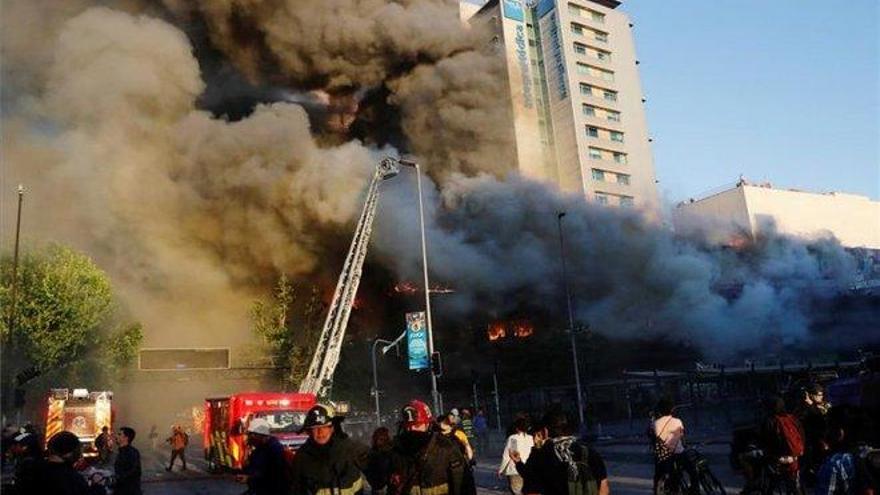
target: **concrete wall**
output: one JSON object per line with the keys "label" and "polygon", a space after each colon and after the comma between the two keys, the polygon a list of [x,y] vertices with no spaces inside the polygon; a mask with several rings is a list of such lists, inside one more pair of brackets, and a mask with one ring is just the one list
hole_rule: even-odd
{"label": "concrete wall", "polygon": [[779,232],[806,238],[813,238],[833,234],[845,247],[880,249],[880,202],[861,196],[839,193],[822,194],[743,184],[703,199],[678,205],[674,217],[676,229],[683,232],[700,225],[708,230],[713,240],[724,242],[739,229],[754,235],[765,231],[773,225]]}

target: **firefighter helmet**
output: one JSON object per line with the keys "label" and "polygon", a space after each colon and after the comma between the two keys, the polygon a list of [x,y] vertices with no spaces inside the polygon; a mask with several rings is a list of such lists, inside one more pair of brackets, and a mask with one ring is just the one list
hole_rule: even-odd
{"label": "firefighter helmet", "polygon": [[429,406],[423,402],[418,400],[412,400],[407,405],[402,408],[401,413],[402,422],[405,426],[409,426],[423,424],[429,424],[434,420]]}
{"label": "firefighter helmet", "polygon": [[306,415],[302,430],[318,427],[332,425],[335,414],[334,408],[330,406],[321,404],[317,404],[310,409]]}

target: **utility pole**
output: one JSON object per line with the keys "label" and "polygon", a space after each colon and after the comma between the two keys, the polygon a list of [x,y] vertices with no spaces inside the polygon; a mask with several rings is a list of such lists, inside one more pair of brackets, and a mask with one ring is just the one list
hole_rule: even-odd
{"label": "utility pole", "polygon": [[21,216],[24,191],[23,185],[19,184],[17,189],[18,197],[18,201],[16,227],[13,262],[13,269],[11,287],[11,309],[9,325],[9,343],[11,346],[14,342],[15,329],[17,321],[17,297],[19,250],[20,238]]}
{"label": "utility pole", "polygon": [[563,282],[566,296],[568,313],[570,338],[575,380],[579,422],[580,427],[584,427],[584,408],[576,343],[575,330],[572,301],[567,277],[562,220],[567,213],[561,210],[557,215],[560,243]]}
{"label": "utility pole", "polygon": [[502,431],[501,419],[500,410],[500,399],[498,383],[497,374],[498,366],[498,362],[496,358],[494,365],[493,375],[494,393],[494,397],[496,413],[496,419],[497,431],[500,432]]}
{"label": "utility pole", "polygon": [[[428,266],[426,246],[426,238],[423,199],[420,168],[419,164],[413,161],[400,159],[399,164],[406,166],[413,167],[416,172],[418,195],[420,223],[421,243],[425,299],[426,319],[426,325],[428,341],[428,351],[429,357],[433,362],[434,354],[434,346],[432,328],[432,318],[430,300],[430,289],[428,273]],[[442,407],[437,385],[437,377],[433,369],[430,370],[431,382],[431,392],[432,396],[434,413],[437,415],[441,414]]]}

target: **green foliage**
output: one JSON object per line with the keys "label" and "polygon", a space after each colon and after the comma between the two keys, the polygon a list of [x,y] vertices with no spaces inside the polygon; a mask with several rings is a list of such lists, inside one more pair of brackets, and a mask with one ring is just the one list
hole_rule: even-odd
{"label": "green foliage", "polygon": [[[30,252],[21,257],[19,265],[18,292],[15,316],[11,302],[12,260],[10,256],[2,258],[2,291],[0,295],[0,303],[5,309],[5,316],[2,328],[4,338],[9,338],[12,346],[24,354],[28,361],[41,370],[62,366],[79,358],[83,352],[98,341],[97,328],[110,316],[112,304],[111,286],[108,277],[89,258],[66,247],[53,245],[44,251]],[[9,330],[14,315],[15,324],[11,335]]]}
{"label": "green foliage", "polygon": [[17,376],[18,386],[36,377],[48,373],[61,380],[84,369],[93,368],[106,375],[119,371],[133,358],[142,339],[140,324],[119,325],[114,332],[115,308],[109,277],[85,255],[60,245],[51,245],[46,248],[24,252],[19,260],[16,304],[14,315],[12,301],[13,257],[5,254],[0,260],[0,306],[3,314],[0,329],[4,344],[4,391]]}
{"label": "green foliage", "polygon": [[308,298],[302,299],[297,298],[296,289],[286,276],[282,275],[269,300],[261,300],[254,303],[250,312],[254,333],[260,338],[273,365],[278,369],[280,378],[289,385],[296,386],[306,374],[319,333],[320,317],[323,308],[321,304],[317,288],[313,287]]}

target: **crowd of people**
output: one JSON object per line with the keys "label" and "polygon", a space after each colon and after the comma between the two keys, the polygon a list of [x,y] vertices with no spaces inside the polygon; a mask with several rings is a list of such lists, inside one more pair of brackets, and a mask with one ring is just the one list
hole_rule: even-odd
{"label": "crowd of people", "polygon": [[[477,458],[488,459],[488,426],[482,410],[475,415],[465,408],[434,416],[426,403],[414,399],[401,408],[397,433],[382,426],[373,431],[369,447],[360,443],[344,432],[342,419],[331,405],[318,404],[308,411],[300,430],[308,439],[294,454],[271,434],[271,426],[264,418],[252,418],[246,429],[249,456],[236,481],[246,485],[248,495],[362,495],[368,488],[373,495],[476,495],[475,467]],[[830,406],[818,385],[807,388],[802,401],[790,412],[781,397],[766,399],[766,413],[749,447],[735,453],[746,477],[744,494],[773,493],[831,495],[877,495],[879,451],[869,447],[870,421],[856,409]],[[577,426],[557,405],[536,421],[523,414],[515,417],[501,453],[496,475],[506,480],[510,495],[609,495],[610,489],[605,460],[593,446],[576,435]],[[43,451],[37,434],[23,431],[15,436],[15,494],[103,494],[106,484],[89,482],[75,466],[82,456],[80,439],[66,430],[51,437]],[[655,408],[648,434],[655,461],[654,494],[671,493],[663,485],[677,476],[689,476],[693,494],[701,493],[685,442],[686,424],[676,415],[674,402],[662,398]],[[132,445],[137,433],[130,427],[121,427],[114,435],[105,426],[95,442],[99,463],[108,463],[112,452],[114,472],[113,494],[134,495],[141,494],[141,462],[139,450]],[[167,470],[171,470],[178,457],[185,471],[188,435],[176,426],[167,440],[172,452]],[[782,488],[766,485],[766,472],[774,473]],[[155,445],[155,426],[148,437]]]}

